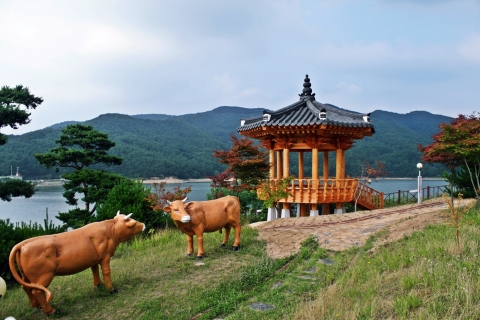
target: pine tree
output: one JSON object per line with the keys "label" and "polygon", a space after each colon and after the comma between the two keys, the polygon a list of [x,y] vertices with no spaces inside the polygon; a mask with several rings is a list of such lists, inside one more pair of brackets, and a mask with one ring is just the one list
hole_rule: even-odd
{"label": "pine tree", "polygon": [[[14,89],[4,85],[0,90],[0,129],[7,126],[17,130],[19,125],[27,125],[30,121],[30,113],[26,111],[29,109],[34,109],[44,101],[41,97],[37,97],[30,93],[29,89],[18,84]],[[31,197],[35,192],[35,183],[19,180],[8,180],[6,181],[0,181],[0,198],[4,201],[11,201],[11,197],[16,197],[23,196],[27,198]],[[0,132],[0,145],[4,145],[7,143],[8,137]]]}
{"label": "pine tree", "polygon": [[95,130],[92,126],[88,126],[81,124],[70,125],[63,129],[60,138],[54,142],[61,146],[52,149],[44,154],[34,154],[38,162],[48,168],[56,167],[73,168],[73,172],[63,174],[62,177],[68,181],[64,184],[65,191],[63,195],[67,200],[67,203],[71,205],[77,205],[78,200],[76,194],[83,194],[82,200],[85,204],[85,209],[76,208],[66,213],[61,213],[56,217],[69,226],[75,228],[80,227],[92,221],[96,208],[97,203],[100,203],[105,200],[108,193],[118,182],[125,178],[123,176],[101,170],[95,170],[87,167],[97,164],[112,165],[120,165],[122,162],[122,158],[115,156],[109,155],[108,152],[116,144],[108,139],[108,134]]}

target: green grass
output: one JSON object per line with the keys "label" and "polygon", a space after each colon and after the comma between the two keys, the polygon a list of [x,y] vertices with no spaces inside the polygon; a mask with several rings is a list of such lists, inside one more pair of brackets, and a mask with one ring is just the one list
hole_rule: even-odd
{"label": "green grass", "polygon": [[295,319],[472,319],[480,319],[480,260],[479,256],[480,240],[479,212],[472,209],[466,219],[471,222],[460,231],[461,251],[457,250],[454,229],[443,225],[428,226],[423,232],[415,232],[410,236],[374,251],[360,250],[354,264],[337,278],[332,286],[319,290],[316,300],[304,303],[297,311]]}
{"label": "green grass", "polygon": [[[469,222],[460,230],[461,252],[457,249],[454,230],[446,225],[431,226],[397,242],[375,249],[373,236],[362,248],[355,247],[342,252],[328,251],[319,247],[314,238],[306,240],[298,254],[284,259],[269,259],[265,253],[266,243],[257,240],[257,231],[247,227],[242,228],[241,250],[236,252],[218,248],[223,238],[219,233],[205,234],[206,257],[202,261],[204,265],[196,265],[195,257],[186,257],[186,236],[175,230],[161,231],[148,238],[139,237],[120,245],[112,262],[112,280],[119,293],[111,295],[102,288],[93,288],[90,270],[75,275],[55,278],[49,289],[54,293],[53,306],[62,312],[62,319],[323,319],[480,319],[480,212],[472,210],[466,218]],[[0,301],[0,319],[10,316],[20,319],[48,319],[40,310],[30,308],[26,294],[17,286],[11,287]],[[251,308],[255,304],[269,305],[274,307],[266,311],[257,311]]]}

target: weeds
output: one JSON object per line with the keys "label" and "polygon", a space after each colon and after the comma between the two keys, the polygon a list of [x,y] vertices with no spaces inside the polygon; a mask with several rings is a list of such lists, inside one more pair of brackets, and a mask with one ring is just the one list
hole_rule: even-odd
{"label": "weeds", "polygon": [[[463,250],[462,255],[458,255],[457,238],[451,237],[451,229],[444,224],[430,226],[399,241],[370,250],[376,240],[372,236],[363,247],[353,247],[342,252],[328,251],[320,247],[314,237],[305,240],[298,254],[282,260],[269,259],[265,254],[265,243],[257,240],[257,232],[246,226],[242,229],[242,249],[236,252],[218,248],[223,238],[219,233],[205,234],[204,243],[207,255],[198,266],[195,258],[185,257],[186,237],[177,230],[162,230],[148,237],[138,237],[120,245],[112,262],[112,279],[119,293],[113,296],[103,290],[92,286],[91,272],[87,271],[72,276],[56,277],[50,287],[56,296],[52,303],[62,311],[62,319],[197,319],[369,319],[480,319],[480,287],[477,282],[480,277],[480,222],[478,210],[469,210],[459,226],[462,237],[458,239]],[[18,286],[9,289],[0,302],[0,318],[14,315],[16,319],[46,319],[40,311],[29,308],[27,296]],[[273,307],[265,311],[255,311],[252,304],[262,304]],[[467,220],[473,223],[464,224]]]}
{"label": "weeds", "polygon": [[[315,301],[305,303],[299,306],[294,319],[385,319],[389,318],[408,319],[476,319],[480,317],[480,288],[477,281],[480,276],[480,260],[478,250],[480,243],[480,224],[478,220],[478,211],[469,210],[459,225],[462,236],[459,240],[460,246],[464,248],[462,255],[458,255],[456,238],[451,237],[451,229],[444,225],[433,225],[420,232],[416,232],[400,241],[378,248],[373,252],[362,249],[358,252],[358,257],[350,267],[333,279],[333,284],[320,290]],[[471,220],[471,225],[463,222]]]}
{"label": "weeds", "polygon": [[[447,215],[448,221],[447,219],[447,224],[455,229],[455,234],[458,252],[460,252],[460,237],[459,235],[460,227],[463,222],[464,218],[467,213],[475,204],[472,200],[468,205],[464,206],[455,206],[453,199],[449,198],[446,193],[442,193],[442,197],[444,201],[448,207]],[[461,203],[463,195],[459,193],[457,199]]]}

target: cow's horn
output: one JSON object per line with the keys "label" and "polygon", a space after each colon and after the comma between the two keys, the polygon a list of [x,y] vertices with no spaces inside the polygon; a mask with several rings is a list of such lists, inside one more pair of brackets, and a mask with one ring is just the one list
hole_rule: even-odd
{"label": "cow's horn", "polygon": [[185,199],[181,200],[184,202],[188,199],[187,198],[186,196]]}
{"label": "cow's horn", "polygon": [[171,204],[171,203],[168,199],[167,202],[170,206]]}
{"label": "cow's horn", "polygon": [[125,220],[128,220],[133,213],[128,214],[130,215],[125,216]]}
{"label": "cow's horn", "polygon": [[118,210],[116,215],[117,217],[120,213],[120,210]]}

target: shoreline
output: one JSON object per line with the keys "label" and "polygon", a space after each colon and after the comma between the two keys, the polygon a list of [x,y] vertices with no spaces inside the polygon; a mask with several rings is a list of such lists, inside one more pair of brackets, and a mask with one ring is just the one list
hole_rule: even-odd
{"label": "shoreline", "polygon": [[[193,183],[200,183],[211,182],[211,179],[206,178],[200,179],[182,179],[170,178],[166,178],[164,179],[147,179],[143,180],[143,184],[148,184],[161,183],[165,182],[167,185],[170,184]],[[35,182],[37,186],[60,186],[64,184],[65,180],[63,179],[52,179],[50,180],[29,180],[27,181]]]}
{"label": "shoreline", "polygon": [[[148,184],[161,183],[165,182],[167,184],[198,183],[202,183],[211,182],[211,179],[206,178],[198,179],[180,179],[174,178],[168,177],[170,178],[158,179],[147,179],[143,180],[143,184]],[[28,180],[31,181],[36,182],[37,186],[56,186],[63,185],[65,179],[53,179],[49,180]],[[411,178],[405,177],[401,178],[397,178],[391,177],[393,178],[379,178],[376,180],[372,180],[372,182],[387,181],[395,181],[417,180],[418,177]],[[433,177],[422,177],[422,180],[445,180],[440,177],[437,178]]]}
{"label": "shoreline", "polygon": [[[405,177],[401,178],[395,177],[391,177],[393,178],[379,178],[376,180],[372,179],[372,181],[393,180],[416,180],[419,178],[417,177]],[[444,178],[440,177],[423,177],[422,175],[422,180],[444,180]]]}
{"label": "shoreline", "polygon": [[143,180],[143,184],[147,184],[160,183],[164,182],[167,184],[171,184],[190,183],[198,183],[211,182],[211,179],[206,178],[200,179],[184,179],[167,178],[165,179],[149,179]]}

